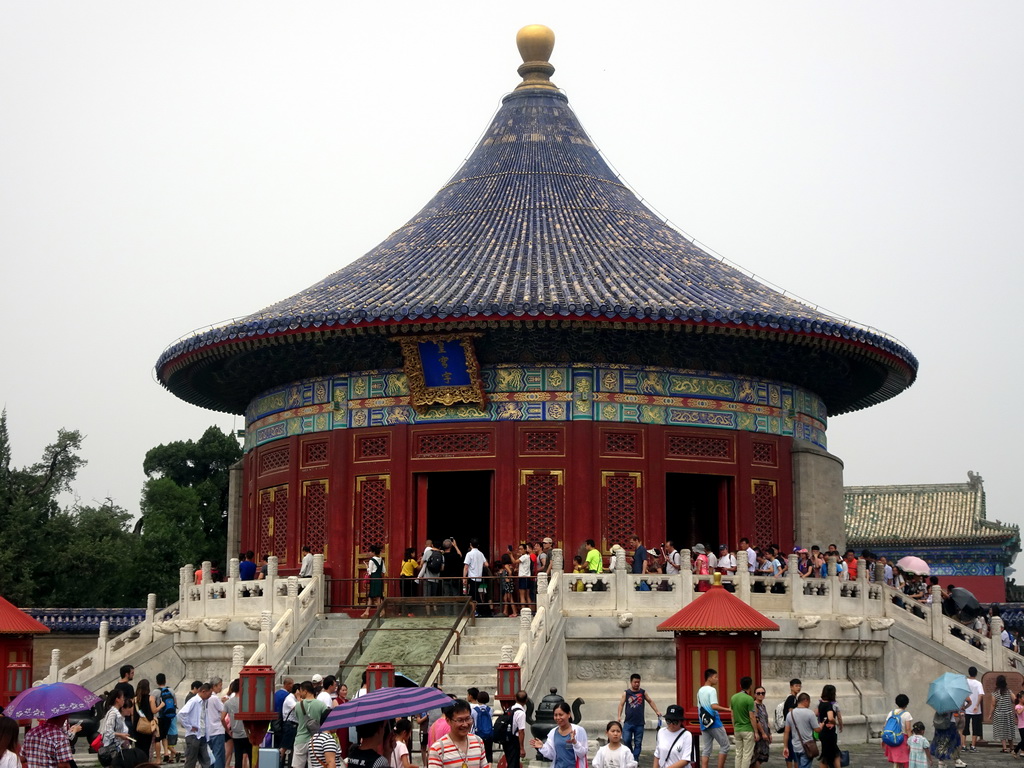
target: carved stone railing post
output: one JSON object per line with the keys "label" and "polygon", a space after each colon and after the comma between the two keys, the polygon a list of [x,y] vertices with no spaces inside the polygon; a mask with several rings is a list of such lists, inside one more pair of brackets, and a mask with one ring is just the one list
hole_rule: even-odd
{"label": "carved stone railing post", "polygon": [[47,679],[49,683],[59,682],[59,672],[61,665],[61,652],[59,648],[54,648],[51,653],[49,672]]}
{"label": "carved stone railing post", "polygon": [[993,616],[989,622],[990,630],[990,637],[988,638],[990,661],[990,669],[994,671],[1001,671],[1010,669],[1006,655],[1006,650],[1002,643],[1002,633],[1004,625],[1001,616]]}
{"label": "carved stone railing post", "polygon": [[100,627],[97,642],[97,657],[98,669],[105,669],[107,666],[107,647],[109,639],[109,621],[105,620],[100,622]]}
{"label": "carved stone railing post", "polygon": [[801,591],[801,577],[799,573],[799,555],[792,553],[787,556],[786,586],[786,590],[789,597],[790,609],[791,611],[795,610],[796,597]]}
{"label": "carved stone railing post", "polygon": [[562,549],[558,548],[559,549],[552,549],[551,554],[552,561],[551,572],[553,573],[562,574],[564,571],[564,553]]}
{"label": "carved stone railing post", "polygon": [[513,662],[515,651],[515,647],[509,644],[501,645],[500,658],[500,663],[504,664]]}
{"label": "carved stone railing post", "polygon": [[156,601],[157,597],[155,593],[149,593],[147,596],[147,602],[144,627],[142,639],[145,645],[152,642],[154,635],[154,629],[156,609]]}
{"label": "carved stone railing post", "polygon": [[618,612],[631,610],[630,602],[632,587],[632,581],[625,551],[622,547],[617,547],[614,573],[615,609]]}
{"label": "carved stone railing post", "polygon": [[268,610],[274,610],[277,587],[276,583],[278,579],[278,567],[279,561],[276,555],[271,555],[267,557],[267,575],[264,580],[263,589],[263,605]]}
{"label": "carved stone railing post", "polygon": [[543,606],[548,607],[550,604],[550,599],[548,595],[549,578],[547,573],[540,572],[537,576],[537,603],[538,607]]}
{"label": "carved stone railing post", "polygon": [[278,661],[274,652],[271,632],[272,628],[273,615],[271,611],[267,610],[263,610],[260,614],[260,620],[259,643],[263,645],[266,650],[266,659],[265,663],[270,666],[276,666]]}
{"label": "carved stone railing post", "polygon": [[694,593],[694,583],[693,566],[690,549],[677,550],[680,556],[680,586],[683,596],[684,605],[692,600]]}
{"label": "carved stone railing post", "polygon": [[312,576],[321,576],[321,582],[323,581],[324,571],[324,558],[323,554],[314,554],[313,559]]}
{"label": "carved stone railing post", "polygon": [[179,571],[179,612],[183,618],[188,615],[189,589],[193,582],[194,578],[194,568],[192,564],[185,564]]}
{"label": "carved stone railing post", "polygon": [[245,663],[244,646],[240,645],[234,645],[232,649],[232,659],[230,671],[230,679],[233,680],[238,678],[240,672]]}
{"label": "carved stone railing post", "polygon": [[749,605],[751,602],[751,575],[747,567],[745,552],[743,555],[743,563],[737,568],[736,577],[736,596]]}
{"label": "carved stone railing post", "polygon": [[931,598],[931,603],[928,607],[929,611],[931,638],[941,644],[945,644],[945,623],[941,608],[942,604],[941,589],[938,584],[930,586],[929,591]]}
{"label": "carved stone railing post", "polygon": [[229,560],[228,571],[228,579],[230,583],[240,579],[239,560],[238,558],[232,558]]}

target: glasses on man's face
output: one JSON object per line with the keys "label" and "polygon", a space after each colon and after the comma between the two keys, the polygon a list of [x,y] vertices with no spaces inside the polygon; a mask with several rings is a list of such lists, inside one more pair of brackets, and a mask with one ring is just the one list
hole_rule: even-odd
{"label": "glasses on man's face", "polygon": [[766,692],[764,691],[757,691],[756,690],[755,695],[762,695],[760,696],[766,695]]}
{"label": "glasses on man's face", "polygon": [[451,722],[462,724],[472,724],[472,717],[463,717],[461,718],[454,718]]}

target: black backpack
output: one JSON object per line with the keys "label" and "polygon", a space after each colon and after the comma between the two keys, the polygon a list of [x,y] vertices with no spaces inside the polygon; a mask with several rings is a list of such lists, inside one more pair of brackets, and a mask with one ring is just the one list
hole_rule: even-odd
{"label": "black backpack", "polygon": [[426,565],[427,571],[432,574],[437,575],[441,573],[444,562],[443,554],[437,550],[432,550],[428,557],[427,556]]}
{"label": "black backpack", "polygon": [[495,720],[493,724],[493,742],[502,745],[518,742],[517,734],[513,732],[513,711],[510,709],[502,712]]}

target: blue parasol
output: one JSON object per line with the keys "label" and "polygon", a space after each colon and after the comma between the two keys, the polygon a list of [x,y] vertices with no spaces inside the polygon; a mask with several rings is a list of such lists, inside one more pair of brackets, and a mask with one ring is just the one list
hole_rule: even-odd
{"label": "blue parasol", "polygon": [[964,675],[946,672],[932,682],[929,687],[927,699],[927,704],[940,713],[960,710],[971,692],[967,679]]}
{"label": "blue parasol", "polygon": [[423,712],[430,709],[452,705],[452,698],[436,688],[410,687],[392,687],[379,689],[333,708],[322,725],[322,730],[333,730]]}

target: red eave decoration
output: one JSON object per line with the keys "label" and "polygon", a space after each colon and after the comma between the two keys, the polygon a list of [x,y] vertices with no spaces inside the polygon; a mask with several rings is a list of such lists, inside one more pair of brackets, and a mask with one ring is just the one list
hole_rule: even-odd
{"label": "red eave decoration", "polygon": [[657,631],[720,632],[747,632],[778,631],[781,627],[719,585],[713,585],[709,590],[693,600],[690,604],[657,626]]}
{"label": "red eave decoration", "polygon": [[21,610],[2,597],[0,597],[0,634],[40,634],[50,632],[49,628]]}

